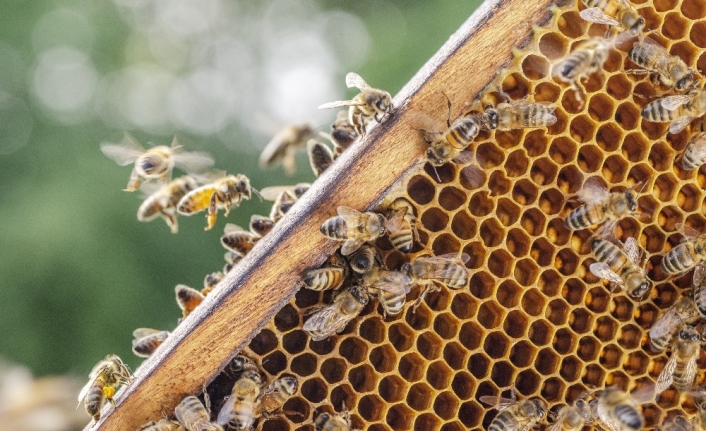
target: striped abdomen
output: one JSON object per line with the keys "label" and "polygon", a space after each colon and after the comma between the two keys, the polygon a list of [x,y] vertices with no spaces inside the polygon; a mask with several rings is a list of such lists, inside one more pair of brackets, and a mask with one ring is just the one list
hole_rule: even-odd
{"label": "striped abdomen", "polygon": [[465,148],[475,139],[479,132],[480,128],[480,119],[476,116],[465,116],[455,121],[447,131],[445,137],[451,145],[457,148]]}
{"label": "striped abdomen", "polygon": [[673,110],[669,110],[662,106],[661,99],[657,99],[647,104],[643,109],[641,114],[646,120],[654,122],[669,122],[682,117],[688,116],[684,106],[680,106]]}
{"label": "striped abdomen", "polygon": [[105,402],[105,395],[103,391],[104,382],[97,380],[89,389],[87,393],[84,401],[86,412],[97,422],[100,418],[100,412],[101,408]]}
{"label": "striped abdomen", "polygon": [[[680,340],[679,343],[685,343],[686,345],[677,347],[671,354],[680,356],[677,359],[675,368],[673,374],[673,384],[676,389],[680,391],[685,391],[690,389],[694,382],[695,375],[693,371],[693,364],[689,364],[698,358],[700,347],[699,343],[688,340]],[[691,366],[691,371],[687,370]]]}
{"label": "striped abdomen", "polygon": [[597,240],[593,242],[592,247],[593,252],[597,260],[603,262],[609,266],[611,270],[624,280],[626,280],[635,273],[642,274],[642,270],[633,262],[628,257],[617,245],[605,240]]}
{"label": "striped abdomen", "polygon": [[599,224],[603,222],[607,219],[606,208],[604,205],[590,204],[586,204],[575,209],[566,217],[565,222],[566,227],[575,230],[587,228],[591,226]]}
{"label": "striped abdomen", "polygon": [[539,127],[545,127],[556,123],[556,118],[553,114],[553,109],[538,103],[529,103],[516,107],[508,106],[503,109],[501,105],[497,111],[498,115],[498,130],[510,130],[518,128]]}
{"label": "striped abdomen", "polygon": [[330,238],[335,239],[346,239],[349,237],[348,232],[348,227],[346,222],[341,216],[337,216],[328,219],[321,225],[320,230],[322,234]]}
{"label": "striped abdomen", "polygon": [[337,289],[342,285],[346,275],[345,267],[326,267],[324,268],[319,268],[308,270],[303,280],[304,286],[309,289],[319,291],[333,289]]}
{"label": "striped abdomen", "polygon": [[665,254],[662,261],[662,266],[665,272],[669,274],[677,274],[688,271],[699,263],[702,259],[697,256],[693,241],[689,241],[678,245]]}
{"label": "striped abdomen", "polygon": [[691,139],[684,151],[682,159],[682,165],[685,170],[690,170],[698,168],[703,164],[706,163],[706,132],[701,132]]}

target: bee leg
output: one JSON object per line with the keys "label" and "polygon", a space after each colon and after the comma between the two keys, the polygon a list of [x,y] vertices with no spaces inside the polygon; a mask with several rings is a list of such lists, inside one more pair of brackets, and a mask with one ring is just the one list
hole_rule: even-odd
{"label": "bee leg", "polygon": [[207,225],[205,228],[206,231],[212,229],[216,222],[217,216],[217,194],[213,193],[211,196],[207,213]]}
{"label": "bee leg", "polygon": [[130,176],[129,181],[124,191],[133,192],[137,190],[140,186],[141,184],[141,180],[139,175],[135,169],[133,167],[133,169]]}
{"label": "bee leg", "polygon": [[412,312],[416,314],[416,309],[420,306],[429,290],[429,285],[426,285],[422,291],[419,296],[415,301],[412,307]]}
{"label": "bee leg", "polygon": [[178,223],[176,217],[176,215],[165,211],[161,211],[162,218],[163,218],[170,229],[171,233],[174,234],[178,233]]}

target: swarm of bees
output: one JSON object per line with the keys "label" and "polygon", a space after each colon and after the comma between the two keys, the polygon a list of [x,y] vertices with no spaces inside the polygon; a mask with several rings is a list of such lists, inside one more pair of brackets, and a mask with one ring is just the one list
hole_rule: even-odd
{"label": "swarm of bees", "polygon": [[[433,292],[467,290],[473,274],[468,266],[471,258],[464,250],[436,255],[417,231],[423,227],[414,204],[402,196],[373,209],[338,206],[336,215],[321,223],[320,233],[341,246],[323,265],[303,272],[300,287],[321,293],[322,302],[308,307],[301,330],[315,343],[340,335],[372,304],[378,304],[380,319],[390,322],[407,311],[407,320]],[[652,353],[667,351],[667,359],[654,384],[628,392],[616,386],[594,388],[552,412],[542,398],[534,397],[518,400],[512,388],[511,399],[483,395],[477,399],[498,411],[486,428],[491,431],[526,431],[543,425],[551,431],[577,431],[589,426],[612,431],[637,431],[646,428],[641,405],[670,388],[692,397],[697,411],[694,421],[678,416],[663,420],[663,429],[692,431],[706,427],[706,388],[697,385],[697,363],[706,334],[706,235],[678,222],[676,226],[685,239],[664,253],[659,268],[666,277],[680,277],[694,270],[691,292],[683,294],[649,326],[646,340]],[[309,188],[309,184],[254,189],[245,175],[203,173],[214,162],[206,154],[181,152],[175,139],[170,147],[160,146],[146,150],[126,134],[127,144],[103,144],[102,151],[120,164],[135,163],[126,191],[136,191],[143,182],[157,181],[138,211],[139,222],[162,217],[174,234],[178,231],[177,214],[189,215],[206,210],[207,231],[215,226],[218,208],[228,212],[256,194],[273,203],[269,216],[253,215],[247,229],[227,223],[220,243],[226,250],[223,270],[206,275],[202,291],[181,284],[174,289],[182,320],[192,313],[223,277],[267,235]],[[645,20],[629,0],[583,0],[579,16],[588,22],[607,26],[605,37],[589,37],[551,65],[551,76],[564,86],[568,85],[582,111],[588,96],[584,81],[604,74],[604,65],[613,50],[624,50],[623,42],[633,38],[625,73],[648,76],[652,85],[666,92],[644,104],[640,115],[647,122],[669,123],[668,132],[677,135],[706,113],[706,90],[700,87],[699,71],[645,34]],[[651,194],[647,180],[618,184],[612,192],[596,174],[587,179],[575,196],[582,202],[564,215],[564,227],[583,239],[588,238],[594,261],[586,264],[589,273],[622,289],[636,304],[651,299],[655,261],[644,258],[642,238],[628,235],[621,221],[646,215],[638,200]],[[267,379],[255,360],[239,354],[223,373],[230,389],[219,397],[212,412],[209,397],[224,385],[213,380],[201,396],[187,395],[174,410],[174,419],[162,419],[145,424],[141,430],[250,430],[274,412],[287,411],[282,407],[298,390],[299,381],[293,376]],[[527,96],[514,99],[494,82],[453,119],[451,100],[448,96],[444,127],[418,128],[425,161],[434,169],[450,164],[456,169],[470,163],[474,142],[478,137],[525,129],[549,129],[559,121],[557,105]],[[295,152],[305,148],[315,177],[322,175],[348,147],[365,137],[373,123],[383,123],[395,112],[390,93],[372,87],[352,71],[346,77],[347,86],[361,91],[350,100],[325,103],[318,108],[342,108],[327,134],[307,124],[292,125],[278,133],[262,151],[260,166],[268,167],[281,162],[287,173],[293,172]],[[90,380],[79,397],[97,422],[103,403],[110,402],[118,385],[130,383],[130,371],[116,356],[109,356],[92,370]],[[706,162],[706,135],[702,130],[691,134],[682,155],[683,170],[695,170]],[[140,327],[134,332],[133,351],[142,358],[151,355],[171,332]],[[310,423],[318,431],[347,431],[353,429],[345,403],[339,414],[319,413]],[[171,181],[173,167],[182,168],[188,174]],[[401,256],[394,265],[381,254]],[[417,299],[407,304],[415,290]],[[494,103],[480,103],[492,97]]]}

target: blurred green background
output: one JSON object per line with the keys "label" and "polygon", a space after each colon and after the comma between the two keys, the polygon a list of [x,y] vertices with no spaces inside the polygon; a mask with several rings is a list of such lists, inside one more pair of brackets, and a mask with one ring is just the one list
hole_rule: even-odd
{"label": "blurred green background", "polygon": [[258,154],[277,129],[294,121],[310,121],[326,131],[336,112],[315,109],[321,103],[349,98],[356,93],[345,88],[344,73],[355,70],[372,85],[396,93],[472,13],[479,0],[405,1],[338,1],[282,0],[278,1],[188,0],[39,1],[6,0],[0,18],[0,211],[0,281],[3,292],[0,308],[0,356],[29,366],[37,376],[69,372],[84,376],[107,353],[117,353],[135,368],[141,361],[130,352],[132,330],[138,327],[173,329],[181,313],[174,300],[174,285],[181,283],[200,288],[205,274],[222,269],[224,250],[218,241],[226,221],[246,225],[252,213],[268,214],[269,206],[256,200],[246,202],[227,219],[221,213],[215,229],[204,233],[204,214],[179,219],[180,232],[173,236],[162,219],[140,224],[134,215],[141,201],[139,193],[123,193],[130,171],[100,154],[100,141],[118,142],[126,130],[143,142],[169,143],[175,133],[187,150],[207,151],[215,157],[217,168],[247,174],[256,188],[314,180],[304,154],[299,158],[297,175],[288,179],[279,168],[263,172],[256,169]]}

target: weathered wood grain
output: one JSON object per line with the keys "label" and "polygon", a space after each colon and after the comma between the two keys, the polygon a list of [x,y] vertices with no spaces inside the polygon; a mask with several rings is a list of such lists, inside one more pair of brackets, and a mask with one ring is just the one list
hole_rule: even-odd
{"label": "weathered wood grain", "polygon": [[492,80],[497,70],[510,60],[512,48],[521,46],[529,36],[533,25],[541,24],[550,17],[549,8],[557,0],[537,0],[509,1],[488,1],[477,10],[395,97],[396,112],[386,123],[374,128],[362,142],[346,151],[277,225],[176,330],[164,345],[136,371],[135,381],[118,395],[116,408],[107,410],[95,429],[106,431],[120,431],[136,429],[149,420],[161,418],[164,412],[169,414],[185,395],[198,393],[219,371],[297,291],[301,274],[305,269],[319,265],[335,248],[336,244],[319,234],[319,227],[325,219],[335,214],[337,206],[344,205],[362,210],[374,206],[397,179],[410,169],[421,169],[426,146],[414,122],[415,111],[443,120],[446,116],[445,92],[457,107],[469,102]]}

